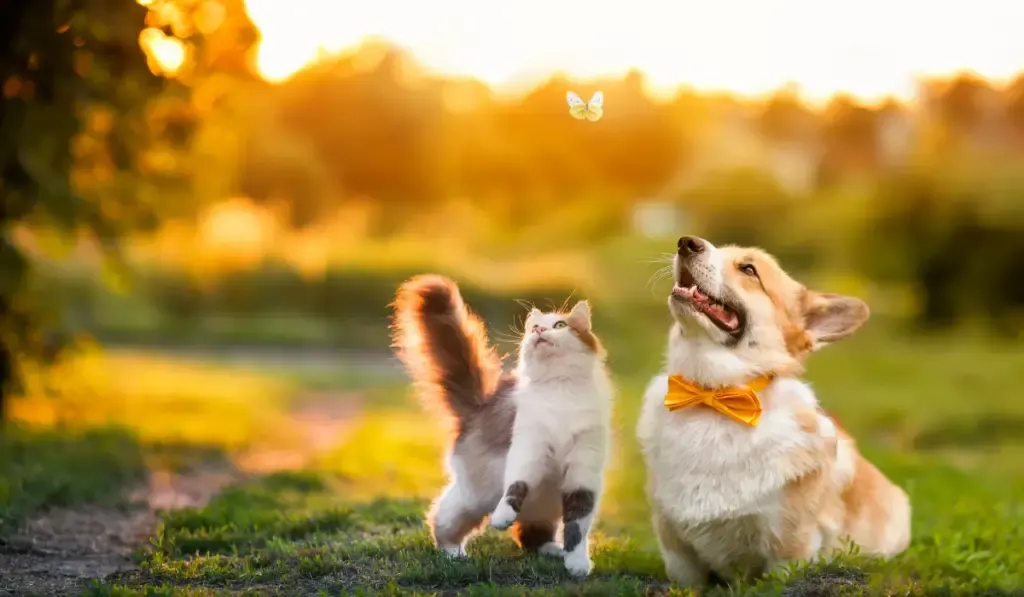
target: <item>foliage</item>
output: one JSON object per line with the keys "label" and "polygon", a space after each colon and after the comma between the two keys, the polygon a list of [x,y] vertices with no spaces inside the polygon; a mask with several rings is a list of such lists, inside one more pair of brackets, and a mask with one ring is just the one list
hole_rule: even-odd
{"label": "foliage", "polygon": [[996,331],[1011,334],[1020,327],[1024,298],[1024,183],[1017,163],[997,160],[984,164],[962,158],[955,163],[943,162],[925,164],[889,178],[867,207],[871,219],[856,242],[865,249],[859,252],[861,265],[868,273],[885,278],[911,281],[923,297],[921,321],[930,326],[947,325],[965,317],[977,316],[984,319]]}
{"label": "foliage", "polygon": [[3,139],[0,151],[2,177],[0,208],[0,262],[3,266],[0,290],[0,408],[11,384],[16,382],[13,357],[44,353],[38,297],[25,295],[31,273],[29,265],[11,236],[16,225],[27,223],[61,232],[74,238],[84,229],[99,247],[116,256],[113,245],[120,232],[153,223],[154,206],[143,182],[145,154],[138,150],[149,142],[152,132],[143,110],[148,99],[159,93],[163,84],[152,75],[136,41],[147,10],[128,0],[41,1],[5,3],[2,12],[4,49],[0,77],[3,84],[0,112]]}

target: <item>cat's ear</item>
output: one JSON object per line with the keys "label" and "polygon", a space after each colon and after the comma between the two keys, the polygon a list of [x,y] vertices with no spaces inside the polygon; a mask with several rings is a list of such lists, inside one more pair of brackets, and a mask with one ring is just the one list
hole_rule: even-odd
{"label": "cat's ear", "polygon": [[589,304],[586,300],[581,300],[574,306],[569,315],[569,320],[570,324],[579,329],[587,330],[591,329],[591,312]]}
{"label": "cat's ear", "polygon": [[532,307],[527,317],[529,319],[541,316],[543,314],[542,311],[535,307]]}

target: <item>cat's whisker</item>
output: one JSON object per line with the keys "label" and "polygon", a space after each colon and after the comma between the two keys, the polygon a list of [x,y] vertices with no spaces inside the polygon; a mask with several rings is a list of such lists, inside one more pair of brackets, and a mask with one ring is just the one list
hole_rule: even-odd
{"label": "cat's whisker", "polygon": [[535,306],[535,304],[525,299],[514,299],[516,303],[523,307],[529,313]]}
{"label": "cat's whisker", "polygon": [[522,339],[522,335],[511,335],[499,333],[494,333],[494,338],[499,342],[511,344],[518,344]]}
{"label": "cat's whisker", "polygon": [[575,288],[570,294],[563,302],[559,308],[554,310],[560,312],[567,312],[571,300],[576,291]]}

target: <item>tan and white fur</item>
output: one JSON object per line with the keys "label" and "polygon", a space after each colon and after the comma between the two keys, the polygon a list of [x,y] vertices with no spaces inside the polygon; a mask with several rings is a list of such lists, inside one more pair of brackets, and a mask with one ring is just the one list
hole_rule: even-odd
{"label": "tan and white fur", "polygon": [[[854,441],[819,406],[811,387],[800,380],[807,354],[854,333],[870,316],[866,304],[856,298],[813,292],[791,278],[770,255],[758,249],[731,246],[719,248],[698,237],[682,237],[673,260],[675,285],[667,303],[674,321],[669,334],[666,374],[655,377],[646,390],[637,432],[647,468],[647,494],[653,510],[653,523],[669,578],[684,586],[704,586],[712,574],[726,581],[759,575],[782,563],[825,556],[849,537],[865,553],[889,556],[906,549],[910,538],[910,505],[906,494],[859,454]],[[738,423],[709,408],[696,407],[670,411],[664,406],[668,375],[679,375],[708,389],[742,385],[766,373],[775,377],[760,394],[764,412],[756,427]]]}
{"label": "tan and white fur", "polygon": [[[437,276],[418,276],[400,287],[396,301],[395,337],[398,354],[419,387],[421,396],[445,411],[457,430],[447,462],[451,481],[427,514],[437,547],[452,557],[465,556],[465,542],[480,526],[489,512],[492,527],[512,530],[522,548],[563,559],[567,570],[574,575],[588,575],[592,567],[587,539],[597,509],[608,450],[612,388],[604,366],[604,352],[592,331],[589,303],[581,301],[568,313],[544,313],[534,308],[527,317],[517,366],[512,374],[502,374],[501,362],[487,343],[483,323],[468,311],[453,281]],[[555,540],[559,522],[563,528],[564,546]]]}

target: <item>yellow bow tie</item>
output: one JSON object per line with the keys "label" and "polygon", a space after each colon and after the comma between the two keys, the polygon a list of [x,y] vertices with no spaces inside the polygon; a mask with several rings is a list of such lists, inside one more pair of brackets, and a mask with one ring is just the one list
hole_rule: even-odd
{"label": "yellow bow tie", "polygon": [[704,404],[737,421],[752,426],[757,426],[763,408],[757,392],[767,387],[772,381],[772,376],[762,376],[743,386],[726,387],[714,390],[706,390],[677,375],[671,375],[669,379],[669,388],[664,400],[664,406],[671,411],[700,404]]}

